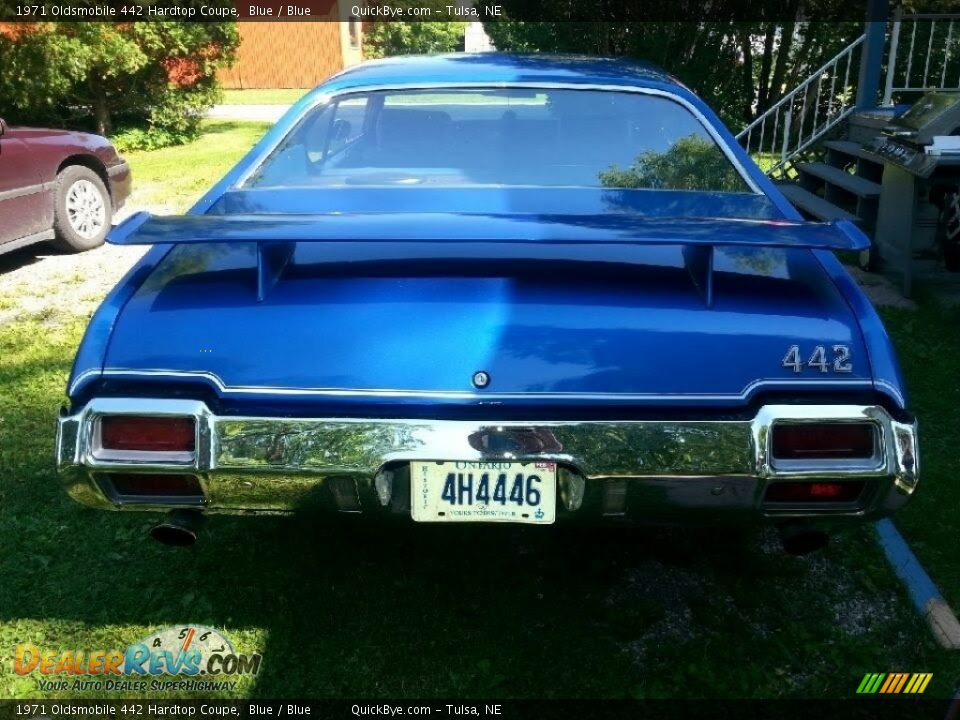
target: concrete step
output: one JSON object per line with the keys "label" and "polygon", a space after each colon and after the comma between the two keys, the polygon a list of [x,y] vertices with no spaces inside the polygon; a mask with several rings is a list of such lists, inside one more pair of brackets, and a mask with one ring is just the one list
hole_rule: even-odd
{"label": "concrete step", "polygon": [[823,221],[846,220],[859,223],[860,218],[827,201],[815,194],[806,190],[795,184],[786,182],[777,184],[778,188],[795,207]]}
{"label": "concrete step", "polygon": [[881,188],[879,184],[851,174],[823,163],[799,163],[794,167],[801,173],[822,179],[829,184],[840,188],[864,198],[874,198],[879,197]]}

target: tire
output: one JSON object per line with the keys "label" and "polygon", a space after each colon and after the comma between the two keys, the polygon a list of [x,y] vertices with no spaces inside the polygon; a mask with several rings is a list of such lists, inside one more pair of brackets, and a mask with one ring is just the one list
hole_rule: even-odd
{"label": "tire", "polygon": [[68,252],[79,252],[101,246],[111,226],[112,206],[110,195],[101,178],[92,170],[84,166],[72,165],[63,169],[57,176],[54,212],[54,225],[55,239],[51,243],[60,250]]}

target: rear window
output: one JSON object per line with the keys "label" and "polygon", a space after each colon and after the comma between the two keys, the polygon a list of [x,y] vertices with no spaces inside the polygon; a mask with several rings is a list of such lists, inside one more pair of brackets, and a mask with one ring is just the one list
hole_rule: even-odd
{"label": "rear window", "polygon": [[638,93],[580,90],[515,90],[383,91],[350,94],[310,111],[245,183],[252,187],[381,185],[483,185],[624,188],[750,192],[748,185],[698,119],[686,107],[668,98]]}

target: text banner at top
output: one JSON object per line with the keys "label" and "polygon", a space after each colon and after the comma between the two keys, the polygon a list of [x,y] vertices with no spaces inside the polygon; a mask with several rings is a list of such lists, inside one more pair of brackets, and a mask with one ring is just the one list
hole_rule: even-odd
{"label": "text banner at top", "polygon": [[[697,17],[697,22],[796,21],[796,7],[781,0],[719,0],[709,3],[704,0],[607,0],[603,2],[561,3],[549,0],[62,0],[55,2],[21,0],[2,0],[0,4],[0,23],[185,21],[190,22],[255,21],[317,21],[322,22],[356,20],[365,22],[512,21],[552,23],[563,22],[597,23],[664,22],[687,21]],[[821,0],[804,9],[802,20],[816,22],[863,22],[867,20],[882,22],[888,19],[880,4],[863,0]]]}

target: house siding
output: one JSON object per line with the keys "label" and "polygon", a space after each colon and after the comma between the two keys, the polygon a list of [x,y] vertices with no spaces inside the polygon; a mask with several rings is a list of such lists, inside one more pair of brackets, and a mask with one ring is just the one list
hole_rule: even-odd
{"label": "house siding", "polygon": [[350,45],[349,22],[337,22],[338,10],[335,4],[323,21],[301,22],[239,22],[240,43],[236,60],[231,67],[222,69],[218,75],[223,87],[233,89],[303,88],[314,87],[335,73],[361,60],[361,48]]}

